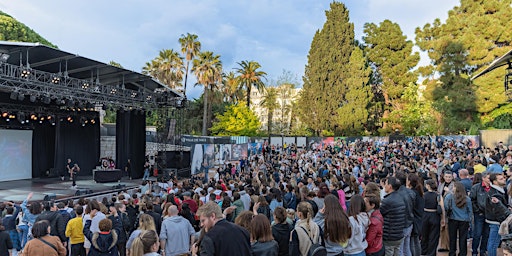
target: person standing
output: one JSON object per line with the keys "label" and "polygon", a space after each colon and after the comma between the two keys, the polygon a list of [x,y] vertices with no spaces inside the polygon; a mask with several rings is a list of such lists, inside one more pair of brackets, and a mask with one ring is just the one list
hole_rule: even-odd
{"label": "person standing", "polygon": [[82,217],[83,213],[83,207],[78,204],[75,208],[76,217],[70,220],[67,224],[65,234],[69,239],[71,246],[71,251],[70,256],[85,256],[86,254],[84,246],[85,237],[83,233],[83,221]]}
{"label": "person standing", "polygon": [[196,232],[189,221],[181,216],[178,215],[178,209],[176,205],[171,205],[167,211],[167,216],[162,223],[162,226],[160,236],[160,245],[161,249],[165,252],[165,256],[173,256],[185,254],[190,251],[190,245],[194,243],[192,235]]}
{"label": "person standing", "polygon": [[398,191],[400,187],[400,182],[394,177],[389,177],[385,183],[384,190],[386,193],[381,205],[380,210],[384,220],[383,233],[383,244],[385,248],[385,256],[398,256],[400,247],[404,237],[405,220],[406,216],[405,209],[405,203]]}
{"label": "person standing", "polygon": [[80,169],[77,163],[73,163],[71,159],[69,158],[68,157],[66,168],[70,176],[70,178],[72,181],[72,187],[70,188],[76,188],[76,178]]}
{"label": "person standing", "polygon": [[47,220],[42,220],[35,223],[32,229],[32,235],[35,237],[27,243],[23,251],[23,255],[38,256],[66,256],[66,249],[59,238],[50,234],[52,230],[50,224]]}
{"label": "person standing", "polygon": [[124,169],[125,175],[129,177],[131,181],[132,178],[132,174],[131,161],[132,160],[128,159]]}
{"label": "person standing", "polygon": [[459,248],[459,255],[467,255],[467,235],[471,218],[473,214],[471,202],[470,198],[467,195],[464,185],[460,182],[455,182],[453,192],[447,195],[444,201],[445,210],[448,214],[448,228],[450,245],[449,248],[449,256],[456,256],[457,244],[457,236],[458,234]]}
{"label": "person standing", "polygon": [[[446,214],[443,214],[441,222],[440,238],[440,242],[438,251],[441,252],[448,252],[449,250],[449,237],[447,225],[448,221]],[[444,182],[442,182],[438,188],[438,191],[443,200],[449,193],[452,193],[453,187],[453,173],[450,171],[445,171],[443,175],[443,178]]]}
{"label": "person standing", "polygon": [[47,220],[50,224],[51,228],[50,233],[53,236],[58,236],[61,240],[65,247],[67,246],[67,239],[65,233],[66,225],[62,216],[57,210],[56,204],[52,201],[50,202],[44,202],[43,205],[44,211],[36,219],[36,221]]}
{"label": "person standing", "polygon": [[422,219],[422,230],[421,251],[422,249],[421,255],[431,256],[435,256],[439,241],[440,233],[441,216],[443,209],[440,202],[440,198],[437,192],[437,183],[434,179],[430,179],[426,181],[426,187],[427,191],[423,196],[425,204],[424,209],[424,213]]}
{"label": "person standing", "polygon": [[486,199],[486,203],[485,214],[486,222],[489,223],[489,235],[487,247],[487,251],[489,256],[496,256],[498,247],[500,243],[500,236],[498,233],[500,227],[500,223],[504,221],[511,212],[507,206],[507,198],[504,189],[506,182],[504,175],[501,173],[491,173],[490,176],[491,188]]}
{"label": "person standing", "polygon": [[472,186],[470,193],[470,198],[472,202],[474,222],[473,227],[472,254],[474,256],[478,255],[478,251],[480,251],[480,255],[485,255],[487,250],[487,245],[489,234],[489,223],[487,223],[485,217],[486,203],[487,195],[491,188],[490,185],[490,178],[489,180],[490,173],[486,172],[482,172],[482,182],[476,184]]}
{"label": "person standing", "polygon": [[198,215],[200,218],[200,223],[207,231],[202,240],[199,250],[201,256],[219,255],[228,256],[247,256],[251,255],[250,236],[248,232],[243,228],[226,220],[223,216],[220,206],[214,202],[209,202],[198,208]]}

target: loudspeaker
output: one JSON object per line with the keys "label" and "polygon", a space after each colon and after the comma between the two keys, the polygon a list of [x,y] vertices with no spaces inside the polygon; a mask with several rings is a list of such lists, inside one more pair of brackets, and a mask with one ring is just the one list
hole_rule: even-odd
{"label": "loudspeaker", "polygon": [[85,188],[81,188],[79,189],[75,192],[75,196],[79,196],[83,195],[92,194],[93,192],[92,190]]}
{"label": "loudspeaker", "polygon": [[43,199],[43,201],[47,201],[56,200],[56,194],[54,193],[46,193]]}
{"label": "loudspeaker", "polygon": [[127,186],[124,184],[117,184],[119,185],[115,185],[111,188],[114,190],[123,189]]}

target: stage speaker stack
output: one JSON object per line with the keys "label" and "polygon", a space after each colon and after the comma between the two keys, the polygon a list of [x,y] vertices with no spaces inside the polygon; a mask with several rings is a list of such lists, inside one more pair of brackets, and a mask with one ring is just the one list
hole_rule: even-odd
{"label": "stage speaker stack", "polygon": [[43,199],[43,201],[47,201],[56,200],[56,194],[54,193],[46,193]]}

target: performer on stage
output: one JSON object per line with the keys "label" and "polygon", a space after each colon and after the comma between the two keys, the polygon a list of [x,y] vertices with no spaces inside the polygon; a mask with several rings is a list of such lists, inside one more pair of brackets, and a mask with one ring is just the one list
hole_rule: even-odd
{"label": "performer on stage", "polygon": [[68,157],[66,167],[70,175],[70,179],[72,180],[72,187],[70,188],[76,188],[76,176],[77,176],[80,169],[77,163],[73,163],[71,159],[69,158]]}

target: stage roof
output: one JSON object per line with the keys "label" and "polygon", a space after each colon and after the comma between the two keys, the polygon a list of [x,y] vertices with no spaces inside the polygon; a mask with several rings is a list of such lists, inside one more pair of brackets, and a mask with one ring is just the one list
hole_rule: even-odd
{"label": "stage roof", "polygon": [[493,61],[489,66],[481,72],[471,78],[471,80],[473,80],[495,69],[508,64],[512,63],[512,50],[509,51],[509,52]]}
{"label": "stage roof", "polygon": [[22,65],[26,66],[28,61],[29,66],[34,69],[52,73],[60,73],[65,74],[67,69],[68,76],[74,78],[94,81],[98,78],[100,84],[122,87],[123,82],[126,89],[154,92],[157,89],[167,89],[176,97],[183,97],[183,95],[177,91],[169,88],[151,77],[138,72],[116,67],[111,65],[57,49],[38,43],[0,41],[0,54],[5,53],[10,55],[6,62],[13,65]]}

